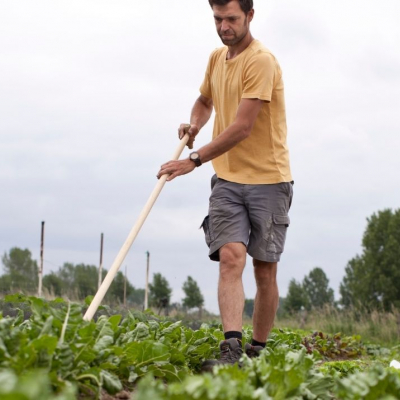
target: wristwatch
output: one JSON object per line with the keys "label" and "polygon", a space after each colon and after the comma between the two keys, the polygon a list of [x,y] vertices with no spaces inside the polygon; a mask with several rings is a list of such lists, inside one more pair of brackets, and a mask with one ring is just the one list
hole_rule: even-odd
{"label": "wristwatch", "polygon": [[189,154],[189,159],[194,162],[196,167],[198,167],[202,165],[202,163],[199,154],[197,152],[193,152]]}

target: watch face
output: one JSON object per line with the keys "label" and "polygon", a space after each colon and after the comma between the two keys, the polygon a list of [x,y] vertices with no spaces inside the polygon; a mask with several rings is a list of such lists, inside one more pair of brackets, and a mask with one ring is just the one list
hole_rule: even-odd
{"label": "watch face", "polygon": [[197,167],[203,164],[201,163],[203,162],[201,162],[199,154],[196,152],[192,152],[194,153],[191,153],[189,158],[194,162]]}

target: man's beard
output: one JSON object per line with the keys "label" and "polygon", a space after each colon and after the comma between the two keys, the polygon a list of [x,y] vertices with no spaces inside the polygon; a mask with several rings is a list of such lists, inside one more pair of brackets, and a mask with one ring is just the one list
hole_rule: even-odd
{"label": "man's beard", "polygon": [[233,46],[241,42],[245,36],[246,36],[247,32],[242,35],[243,36],[238,37],[237,38],[235,34],[232,38],[233,39],[224,39],[221,34],[220,36],[221,40],[222,41],[224,45],[229,46]]}
{"label": "man's beard", "polygon": [[[224,45],[229,46],[233,46],[241,42],[248,32],[248,29],[246,29],[244,33],[241,36],[237,37],[235,32],[233,32],[233,37],[230,39],[224,39],[222,33],[218,32],[218,34],[220,37]],[[247,18],[247,16],[244,22],[244,26],[246,26]]]}

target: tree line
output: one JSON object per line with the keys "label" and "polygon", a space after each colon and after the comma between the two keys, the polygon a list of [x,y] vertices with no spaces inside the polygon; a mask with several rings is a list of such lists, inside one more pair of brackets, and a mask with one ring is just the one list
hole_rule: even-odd
{"label": "tree line", "polygon": [[[328,305],[334,307],[363,309],[367,311],[377,310],[390,311],[392,307],[400,308],[400,209],[394,211],[387,209],[373,214],[367,220],[367,224],[362,240],[362,252],[350,260],[345,267],[345,274],[340,285],[340,299],[335,301],[333,289],[329,287],[329,280],[322,268],[316,267],[309,272],[300,283],[292,279],[289,285],[287,296],[280,301],[280,312],[295,313],[303,309],[310,310]],[[97,291],[98,273],[97,267],[92,265],[64,263],[59,269],[44,276],[42,285],[51,295],[82,299],[89,295],[93,295]],[[38,266],[28,249],[13,248],[2,259],[4,273],[0,278],[0,294],[18,291],[34,294],[37,289],[38,279]],[[153,274],[153,280],[149,287],[149,304],[154,307],[164,307],[170,305],[172,290],[166,278],[159,274]],[[197,283],[189,276],[182,286],[185,296],[181,305],[187,309],[204,307],[204,298]],[[122,303],[124,290],[125,276],[119,271],[106,296],[105,301]],[[127,302],[131,304],[144,305],[144,289],[136,288],[127,280],[126,285]],[[244,312],[251,316],[254,308],[254,300],[246,299]]]}
{"label": "tree line", "polygon": [[[358,309],[368,312],[376,310],[389,312],[394,308],[400,308],[400,209],[394,210],[386,209],[373,214],[367,221],[367,225],[362,238],[362,252],[350,260],[345,267],[345,273],[339,288],[340,299],[335,301],[333,289],[329,287],[329,280],[321,267],[315,267],[305,277],[301,283],[292,278],[289,284],[287,296],[280,299],[279,313],[285,313],[292,314],[304,310],[320,309],[326,306],[337,307],[343,309]],[[251,317],[254,307],[254,300],[247,299],[245,305],[245,313]]]}
{"label": "tree line", "polygon": [[[95,294],[98,288],[98,267],[93,265],[75,264],[66,262],[56,271],[52,271],[43,277],[43,287],[49,295],[77,300],[82,300]],[[38,287],[38,268],[37,261],[33,259],[30,250],[14,247],[2,257],[4,274],[0,276],[0,293],[5,294],[20,292],[27,294],[36,294]],[[126,303],[131,306],[143,307],[144,303],[145,289],[141,288],[135,288],[123,274],[120,270],[115,277],[105,297],[105,302],[111,304],[124,304],[124,292],[126,296]],[[165,308],[169,306],[171,301],[172,291],[168,282],[160,273],[154,273],[152,282],[149,286],[149,306]],[[182,304],[186,309],[201,308],[204,304],[204,299],[197,282],[189,275],[182,288],[186,296],[182,300]],[[107,269],[102,269],[102,280],[107,273]]]}

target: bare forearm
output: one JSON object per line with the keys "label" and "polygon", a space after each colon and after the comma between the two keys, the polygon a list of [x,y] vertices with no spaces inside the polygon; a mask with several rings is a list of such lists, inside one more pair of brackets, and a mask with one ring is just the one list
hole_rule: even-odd
{"label": "bare forearm", "polygon": [[231,149],[243,140],[249,136],[251,129],[238,123],[239,122],[234,122],[217,137],[211,142],[199,149],[198,152],[203,163],[211,160],[223,154]]}
{"label": "bare forearm", "polygon": [[257,116],[262,107],[263,103],[261,100],[255,99],[242,99],[242,100],[238,108],[237,115],[235,121],[230,125],[219,135],[211,142],[198,150],[199,155],[202,162],[207,162],[223,154],[231,149],[243,140],[249,137]]}
{"label": "bare forearm", "polygon": [[198,129],[199,131],[208,121],[212,113],[213,107],[212,102],[207,102],[203,101],[200,96],[195,102],[191,112],[190,123],[191,125],[195,125]]}

